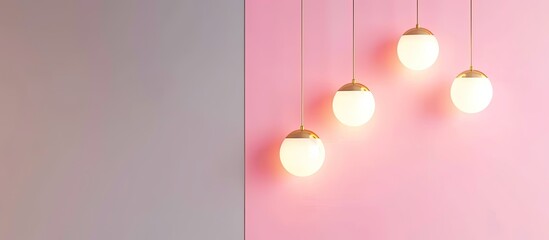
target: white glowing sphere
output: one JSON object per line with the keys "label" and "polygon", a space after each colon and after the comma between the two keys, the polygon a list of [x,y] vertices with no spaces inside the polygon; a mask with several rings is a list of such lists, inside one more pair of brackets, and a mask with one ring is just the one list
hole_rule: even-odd
{"label": "white glowing sphere", "polygon": [[332,104],[334,114],[340,122],[348,126],[359,126],[364,124],[372,118],[375,110],[375,102],[373,94],[363,85],[356,83],[354,84],[361,87],[358,89],[344,89],[352,84],[346,85],[336,92]]}
{"label": "white glowing sphere", "polygon": [[482,111],[490,104],[493,94],[493,89],[489,78],[481,72],[476,70],[469,70],[463,72],[455,78],[451,87],[451,98],[454,105],[463,112],[468,113],[476,113]]}
{"label": "white glowing sphere", "polygon": [[293,175],[301,177],[309,176],[317,172],[323,165],[325,158],[325,150],[322,142],[318,136],[312,132],[307,130],[296,130],[287,136],[282,143],[280,150],[280,157],[282,165],[287,171]]}
{"label": "white glowing sphere", "polygon": [[424,70],[434,64],[438,57],[439,53],[439,46],[436,38],[429,30],[422,28],[414,28],[409,30],[403,35],[401,37],[398,43],[397,50],[398,56],[401,63],[408,68],[414,70]]}

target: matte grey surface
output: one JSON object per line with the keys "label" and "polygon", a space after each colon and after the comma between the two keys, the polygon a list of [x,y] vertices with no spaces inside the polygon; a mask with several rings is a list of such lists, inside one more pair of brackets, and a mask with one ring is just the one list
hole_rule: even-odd
{"label": "matte grey surface", "polygon": [[244,238],[244,66],[243,58],[244,0],[117,0],[101,1],[79,0],[7,0],[0,3],[0,239],[27,240],[169,239],[208,239],[239,240]]}

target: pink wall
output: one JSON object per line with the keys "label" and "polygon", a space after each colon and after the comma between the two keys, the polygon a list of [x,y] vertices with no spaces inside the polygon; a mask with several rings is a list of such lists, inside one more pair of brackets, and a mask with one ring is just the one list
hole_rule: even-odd
{"label": "pink wall", "polygon": [[248,240],[337,239],[487,240],[526,239],[549,239],[549,159],[546,151],[549,143],[549,109],[545,104],[549,102],[547,68],[549,33],[549,1],[475,1],[475,65],[492,79],[494,97],[490,106],[480,114],[469,115],[459,112],[451,103],[449,92],[453,78],[468,67],[468,1],[421,0],[420,24],[434,32],[440,43],[440,58],[431,68],[423,72],[407,71],[399,62],[396,55],[396,45],[400,35],[415,24],[415,1],[394,0],[356,1],[357,37],[357,78],[374,92],[377,104],[375,116],[366,126],[355,128],[344,127],[332,115],[331,100],[337,88],[351,80],[351,0],[305,0],[305,71],[306,101],[305,124],[322,138],[326,149],[326,161],[319,173],[307,178],[298,178],[284,172],[277,153],[285,135],[299,127],[299,0],[246,0],[246,235]]}

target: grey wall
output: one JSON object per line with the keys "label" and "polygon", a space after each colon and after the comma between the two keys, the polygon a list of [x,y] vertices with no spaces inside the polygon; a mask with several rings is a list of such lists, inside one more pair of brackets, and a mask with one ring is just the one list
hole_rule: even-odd
{"label": "grey wall", "polygon": [[243,180],[244,90],[243,61],[243,0],[97,0],[0,0],[0,240],[99,239],[243,239]]}

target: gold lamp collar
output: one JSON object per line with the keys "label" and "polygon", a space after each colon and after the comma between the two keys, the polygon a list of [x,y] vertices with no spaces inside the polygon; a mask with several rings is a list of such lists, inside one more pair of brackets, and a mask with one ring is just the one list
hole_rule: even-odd
{"label": "gold lamp collar", "polygon": [[433,33],[429,30],[425,28],[419,27],[420,26],[413,28],[412,28],[406,31],[403,35],[433,35]]}
{"label": "gold lamp collar", "polygon": [[286,138],[306,138],[319,139],[319,136],[313,132],[309,130],[303,129],[299,129],[294,131],[293,131],[289,134],[288,134]]}
{"label": "gold lamp collar", "polygon": [[364,85],[359,83],[353,82],[354,83],[350,83],[346,84],[339,89],[338,91],[371,91]]}
{"label": "gold lamp collar", "polygon": [[460,73],[456,78],[488,78],[483,72],[476,70],[475,70],[469,69],[471,70],[467,70]]}

